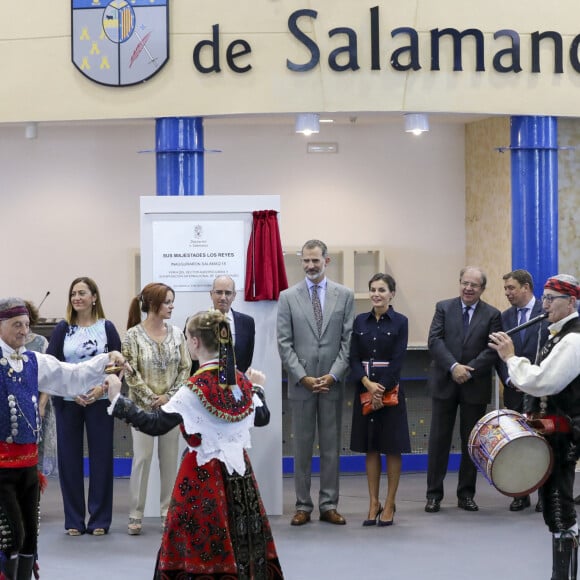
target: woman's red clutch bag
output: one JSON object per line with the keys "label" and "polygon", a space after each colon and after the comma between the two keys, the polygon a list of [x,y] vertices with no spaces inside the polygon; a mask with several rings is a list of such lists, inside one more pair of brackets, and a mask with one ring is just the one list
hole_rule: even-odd
{"label": "woman's red clutch bag", "polygon": [[[384,406],[394,406],[398,405],[399,384],[392,389],[387,391],[383,394],[382,402]],[[361,394],[360,393],[360,397],[362,408],[362,414],[367,415],[373,412],[372,402],[372,396],[370,392],[367,391]]]}

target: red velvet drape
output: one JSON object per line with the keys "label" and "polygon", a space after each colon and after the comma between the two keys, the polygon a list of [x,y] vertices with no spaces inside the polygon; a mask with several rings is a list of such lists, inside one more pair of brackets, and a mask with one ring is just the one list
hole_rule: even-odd
{"label": "red velvet drape", "polygon": [[253,227],[247,253],[247,260],[245,290],[245,301],[277,300],[281,291],[285,290],[288,286],[276,211],[272,210],[253,211]]}

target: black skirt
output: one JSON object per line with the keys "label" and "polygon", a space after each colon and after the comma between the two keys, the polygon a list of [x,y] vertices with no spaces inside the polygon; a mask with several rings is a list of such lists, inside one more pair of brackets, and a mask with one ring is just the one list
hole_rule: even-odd
{"label": "black skirt", "polygon": [[384,407],[365,416],[362,415],[362,409],[359,394],[367,391],[362,384],[358,384],[355,390],[355,397],[353,403],[353,411],[350,448],[352,451],[361,453],[376,452],[387,455],[394,454],[410,453],[411,449],[409,434],[405,396],[401,385],[399,389],[399,401],[398,406]]}

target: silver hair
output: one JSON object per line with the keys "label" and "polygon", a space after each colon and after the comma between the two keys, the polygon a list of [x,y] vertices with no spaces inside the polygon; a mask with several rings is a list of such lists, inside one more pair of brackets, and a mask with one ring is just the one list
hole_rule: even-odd
{"label": "silver hair", "polygon": [[0,312],[19,306],[27,308],[26,307],[25,301],[17,297],[10,297],[6,298],[0,299]]}
{"label": "silver hair", "polygon": [[478,266],[472,265],[468,265],[470,266],[466,266],[460,270],[460,283],[463,278],[464,275],[467,271],[472,270],[479,272],[482,282],[482,288],[484,289],[486,288],[487,280],[487,276],[483,269]]}

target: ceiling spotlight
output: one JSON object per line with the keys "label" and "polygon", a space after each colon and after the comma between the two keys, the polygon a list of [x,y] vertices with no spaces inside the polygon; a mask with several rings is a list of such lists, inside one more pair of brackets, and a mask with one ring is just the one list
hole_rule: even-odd
{"label": "ceiling spotlight", "polygon": [[38,123],[34,122],[30,122],[26,124],[25,129],[25,135],[26,139],[36,139],[38,135]]}
{"label": "ceiling spotlight", "polygon": [[412,133],[415,135],[419,135],[424,132],[429,132],[429,124],[428,115],[423,113],[408,113],[404,114],[405,122],[405,132]]}
{"label": "ceiling spotlight", "polygon": [[320,121],[319,114],[311,113],[301,113],[296,116],[295,131],[297,133],[301,133],[307,136],[317,133],[319,133],[319,125]]}

